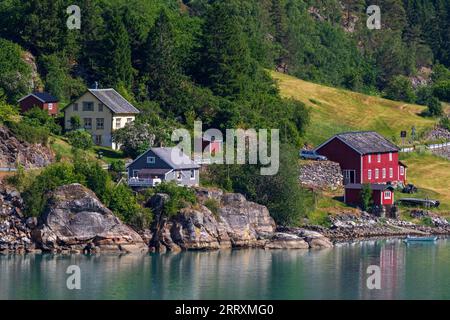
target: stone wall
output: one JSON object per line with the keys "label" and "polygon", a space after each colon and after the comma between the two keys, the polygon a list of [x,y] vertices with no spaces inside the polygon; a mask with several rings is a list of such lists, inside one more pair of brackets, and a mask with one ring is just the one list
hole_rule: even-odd
{"label": "stone wall", "polygon": [[343,186],[343,177],[341,169],[339,164],[335,162],[327,161],[302,161],[300,168],[300,183],[304,186],[309,188],[320,189],[330,189],[334,190]]}

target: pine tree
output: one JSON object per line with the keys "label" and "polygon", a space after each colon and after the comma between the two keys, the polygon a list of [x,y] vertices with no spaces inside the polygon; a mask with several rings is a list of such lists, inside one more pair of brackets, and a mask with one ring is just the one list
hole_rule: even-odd
{"label": "pine tree", "polygon": [[102,69],[104,85],[116,87],[122,85],[127,88],[131,88],[134,73],[131,62],[131,51],[128,34],[122,20],[122,17],[118,11],[107,11],[105,20],[108,21],[108,32],[104,40],[103,49],[103,54]]}
{"label": "pine tree", "polygon": [[150,31],[148,35],[145,51],[144,72],[144,78],[148,78],[147,87],[149,98],[157,101],[167,109],[174,110],[181,86],[182,81],[184,77],[181,70],[181,65],[177,51],[176,46],[175,29],[170,19],[166,10],[162,10],[154,26]]}

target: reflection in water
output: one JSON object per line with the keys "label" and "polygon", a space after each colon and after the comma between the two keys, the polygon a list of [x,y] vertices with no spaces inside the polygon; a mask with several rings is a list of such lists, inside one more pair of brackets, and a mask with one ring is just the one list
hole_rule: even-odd
{"label": "reflection in water", "polygon": [[[314,251],[300,250],[227,250],[211,252],[190,252],[177,254],[121,255],[101,255],[93,256],[71,255],[10,255],[0,256],[0,299],[210,299],[410,299],[414,298],[433,299],[450,299],[450,253],[448,240],[441,240],[434,244],[424,244],[407,245],[399,240],[385,240],[340,245],[332,249]],[[66,268],[71,265],[79,265],[82,273],[81,290],[69,291],[66,286]],[[369,290],[366,285],[368,275],[366,271],[369,265],[378,265],[382,269],[381,290]]]}

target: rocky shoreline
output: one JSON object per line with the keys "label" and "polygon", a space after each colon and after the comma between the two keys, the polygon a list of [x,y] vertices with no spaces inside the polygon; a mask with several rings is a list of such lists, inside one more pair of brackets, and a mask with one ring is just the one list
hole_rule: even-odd
{"label": "rocky shoreline", "polygon": [[[296,228],[277,226],[268,211],[266,207],[246,200],[242,194],[226,193],[216,189],[196,188],[198,203],[180,210],[176,215],[168,217],[163,214],[164,203],[169,199],[166,194],[157,194],[147,200],[147,206],[153,210],[155,220],[148,230],[134,230],[120,221],[113,213],[102,204],[92,191],[78,184],[59,187],[51,194],[44,213],[40,218],[28,218],[23,215],[23,201],[19,192],[0,183],[0,253],[20,253],[41,252],[81,254],[86,253],[118,253],[177,252],[191,250],[209,250],[249,248],[276,249],[320,249],[333,247],[335,243],[378,238],[433,234],[442,235],[450,235],[450,225],[448,221],[425,211],[414,212],[417,218],[427,217],[434,227],[415,224],[405,221],[375,217],[366,213],[359,215],[338,215],[331,217],[331,227],[311,226]],[[215,210],[211,210],[206,206],[211,198],[219,205]]]}

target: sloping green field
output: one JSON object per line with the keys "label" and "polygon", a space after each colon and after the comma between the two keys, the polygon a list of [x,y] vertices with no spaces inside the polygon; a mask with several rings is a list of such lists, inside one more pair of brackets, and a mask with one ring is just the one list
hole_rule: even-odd
{"label": "sloping green field", "polygon": [[422,117],[420,113],[425,110],[424,106],[409,104],[366,95],[346,90],[324,86],[305,81],[280,73],[272,72],[272,76],[278,83],[282,96],[301,101],[311,108],[311,123],[308,129],[307,136],[308,142],[317,145],[326,140],[334,134],[345,131],[364,130],[373,130],[398,143],[400,142],[400,131],[405,130],[409,133],[412,127],[416,127],[419,134],[430,129],[436,124],[435,120]]}

